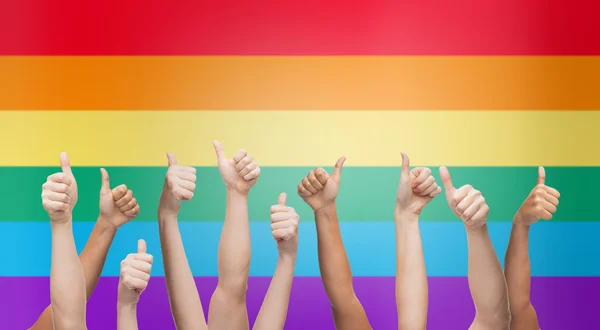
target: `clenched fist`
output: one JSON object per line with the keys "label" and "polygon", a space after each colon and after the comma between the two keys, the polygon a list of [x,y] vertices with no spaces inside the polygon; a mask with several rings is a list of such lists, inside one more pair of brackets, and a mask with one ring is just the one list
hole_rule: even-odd
{"label": "clenched fist", "polygon": [[122,306],[131,306],[136,305],[142,292],[146,289],[149,281],[153,260],[153,256],[147,253],[146,242],[141,239],[138,242],[138,252],[135,254],[129,254],[121,263],[120,278],[118,288],[118,303]]}
{"label": "clenched fist", "polygon": [[481,192],[475,189],[470,185],[465,185],[457,189],[454,188],[448,169],[445,167],[440,167],[440,173],[443,184],[446,191],[446,198],[451,209],[455,214],[457,216],[462,219],[466,227],[471,229],[475,229],[485,225],[487,217],[489,213],[489,208],[484,197],[482,196]]}
{"label": "clenched fist", "polygon": [[331,177],[323,168],[317,168],[309,173],[298,186],[298,193],[309,206],[316,212],[326,207],[333,205],[338,194],[340,184],[342,168],[346,158],[342,156],[336,163]]}
{"label": "clenched fist", "polygon": [[557,190],[545,185],[545,178],[546,176],[544,167],[539,167],[537,184],[531,192],[518,211],[515,217],[515,221],[525,225],[530,225],[538,221],[539,219],[550,220],[557,209],[559,202],[560,194]]}
{"label": "clenched fist", "polygon": [[43,206],[49,215],[50,219],[53,223],[64,223],[72,220],[72,211],[77,202],[78,196],[77,185],[70,166],[70,162],[66,152],[60,153],[60,160],[62,172],[56,173],[49,176],[42,187],[42,202]]}
{"label": "clenched fist", "polygon": [[179,166],[174,155],[170,153],[167,153],[169,167],[165,179],[161,200],[160,211],[166,211],[175,214],[180,210],[180,200],[189,201],[193,198],[196,185],[196,168],[184,166]]}
{"label": "clenched fist", "polygon": [[295,256],[297,250],[298,240],[298,232],[299,216],[294,209],[294,208],[286,206],[286,199],[287,195],[285,193],[281,193],[278,200],[278,204],[271,206],[271,224],[272,234],[277,243],[279,252],[282,255]]}
{"label": "clenched fist", "polygon": [[111,190],[110,185],[109,176],[107,172],[104,168],[101,168],[102,182],[102,186],[100,192],[100,213],[107,222],[116,229],[135,218],[139,214],[140,208],[136,199],[133,195],[132,191],[128,189],[126,185],[121,185]]}
{"label": "clenched fist", "polygon": [[402,167],[397,196],[396,214],[407,212],[411,213],[418,216],[426,204],[441,192],[441,187],[438,186],[429,168],[420,167],[410,170],[410,162],[408,156],[402,152]]}
{"label": "clenched fist", "polygon": [[213,144],[217,157],[219,170],[223,180],[227,187],[231,188],[242,194],[247,194],[252,187],[257,181],[260,175],[260,168],[251,156],[247,155],[246,151],[242,149],[237,152],[232,159],[226,158],[225,154],[220,143],[215,140]]}

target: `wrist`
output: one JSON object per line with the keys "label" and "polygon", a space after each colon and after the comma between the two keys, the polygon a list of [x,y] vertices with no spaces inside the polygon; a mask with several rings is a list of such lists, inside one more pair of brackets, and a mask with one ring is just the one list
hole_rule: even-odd
{"label": "wrist", "polygon": [[405,209],[403,209],[397,206],[395,210],[395,214],[394,214],[396,223],[397,222],[418,222],[418,220],[419,216],[413,212]]}
{"label": "wrist", "polygon": [[123,314],[127,313],[128,314],[132,313],[136,313],[137,306],[137,302],[126,302],[118,301],[117,304],[117,309],[119,314]]}
{"label": "wrist", "polygon": [[467,234],[477,234],[486,233],[487,231],[487,225],[485,222],[484,224],[476,226],[471,226],[465,225],[465,227]]}
{"label": "wrist", "polygon": [[111,221],[112,219],[111,217],[106,215],[100,214],[96,223],[103,231],[116,232],[118,228],[117,226],[113,225]]}
{"label": "wrist", "polygon": [[229,196],[234,197],[247,198],[248,196],[249,190],[240,192],[235,188],[229,185],[226,185],[226,194]]}
{"label": "wrist", "polygon": [[531,223],[527,221],[523,215],[519,212],[517,212],[514,217],[513,220],[513,225],[524,227],[528,227],[527,228],[531,225]]}
{"label": "wrist", "polygon": [[328,216],[332,215],[336,213],[336,206],[335,201],[317,209],[313,209],[313,211],[315,214],[315,216],[319,216],[320,217],[324,216]]}
{"label": "wrist", "polygon": [[278,262],[288,262],[292,261],[292,262],[296,260],[297,252],[295,251],[284,251],[286,252],[279,251]]}

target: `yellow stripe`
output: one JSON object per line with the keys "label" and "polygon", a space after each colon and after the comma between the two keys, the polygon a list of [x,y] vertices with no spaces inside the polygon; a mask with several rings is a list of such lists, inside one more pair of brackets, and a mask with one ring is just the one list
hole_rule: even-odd
{"label": "yellow stripe", "polygon": [[211,140],[220,139],[229,157],[239,148],[246,148],[263,166],[332,165],[338,157],[344,155],[348,157],[347,166],[397,166],[400,162],[400,151],[406,151],[415,165],[493,166],[528,165],[569,166],[600,165],[600,155],[597,145],[600,140],[600,111],[544,111],[530,112],[508,111],[283,111],[276,112],[262,111],[60,111],[56,112],[34,111],[0,111],[0,140],[4,142],[0,166],[40,166],[57,165],[59,151],[68,151],[74,166],[121,165],[166,165],[165,151],[173,151],[183,164],[207,166],[216,165]]}

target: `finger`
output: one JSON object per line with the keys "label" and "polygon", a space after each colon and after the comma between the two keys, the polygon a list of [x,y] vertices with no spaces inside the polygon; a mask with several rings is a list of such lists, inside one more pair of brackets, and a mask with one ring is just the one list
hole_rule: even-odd
{"label": "finger", "polygon": [[271,213],[284,213],[295,212],[295,210],[291,207],[284,205],[276,204],[278,205],[272,205],[270,209]]}
{"label": "finger", "polygon": [[243,177],[257,168],[258,168],[258,164],[256,162],[252,162],[246,166],[240,171],[239,170],[239,175]]}
{"label": "finger", "polygon": [[68,210],[70,204],[62,202],[48,200],[43,202],[44,206],[45,207],[49,209],[51,211],[57,212],[58,211],[64,211]]}
{"label": "finger", "polygon": [[110,186],[109,176],[107,171],[103,168],[100,169],[102,178],[101,193],[105,194],[111,191]]}
{"label": "finger", "polygon": [[66,203],[70,203],[70,196],[65,193],[61,193],[50,191],[45,191],[43,194],[48,200],[53,201]]}
{"label": "finger", "polygon": [[139,260],[149,264],[152,264],[153,262],[153,255],[146,253],[136,253],[138,254],[133,254],[131,259],[134,260]]}
{"label": "finger", "polygon": [[213,146],[218,160],[219,159],[223,159],[225,158],[225,154],[223,150],[222,146],[219,141],[215,140],[213,142]]}
{"label": "finger", "polygon": [[128,190],[127,186],[124,184],[118,186],[112,190],[113,198],[113,200],[117,201],[118,200],[122,198],[127,194]]}
{"label": "finger", "polygon": [[299,183],[297,187],[298,195],[299,195],[303,197],[308,197],[312,195],[312,193],[305,188],[304,188],[302,183]]}
{"label": "finger", "polygon": [[341,178],[341,175],[344,163],[346,159],[346,157],[342,157],[340,158],[339,158],[334,167],[334,169],[332,175],[331,175],[334,180],[339,183]]}
{"label": "finger", "polygon": [[278,240],[283,240],[283,241],[287,240],[293,236],[293,232],[289,230],[291,229],[290,228],[286,228],[284,229],[279,229],[272,232],[274,238]]}
{"label": "finger", "polygon": [[192,182],[196,182],[197,178],[197,177],[195,174],[188,171],[178,170],[172,172],[178,179],[187,181]]}
{"label": "finger", "polygon": [[167,155],[166,153],[168,160],[168,166],[170,166],[177,165],[177,161],[175,155],[173,153],[167,152]]}
{"label": "finger", "polygon": [[244,176],[244,180],[249,181],[258,178],[260,174],[260,167],[258,167],[252,171]]}
{"label": "finger", "polygon": [[540,166],[538,168],[538,173],[537,184],[539,184],[544,185],[545,183],[546,175],[544,167]]}
{"label": "finger", "polygon": [[292,212],[289,210],[285,210],[287,211],[273,212],[271,215],[271,221],[273,222],[277,222],[286,221],[294,217],[295,215],[296,214]]}
{"label": "finger", "polygon": [[190,191],[194,191],[196,187],[196,184],[192,182],[184,180],[179,180],[178,182],[179,186],[185,189]]}
{"label": "finger", "polygon": [[70,186],[73,182],[73,177],[70,175],[69,175],[62,173],[57,173],[50,175],[48,178],[48,180],[53,182],[65,184]]}
{"label": "finger", "polygon": [[248,165],[254,160],[252,156],[244,156],[236,165],[236,169],[239,173],[240,172]]}
{"label": "finger", "polygon": [[61,168],[63,173],[68,175],[72,175],[72,172],[69,158],[66,152],[61,152],[59,157],[60,159]]}
{"label": "finger", "polygon": [[555,213],[557,209],[557,207],[551,203],[547,201],[542,201],[541,206],[542,204],[543,209],[551,213]]}
{"label": "finger", "polygon": [[441,189],[435,182],[434,180],[433,183],[429,186],[426,188],[421,191],[423,192],[419,192],[418,195],[423,196],[428,196],[433,193],[437,190]]}
{"label": "finger", "polygon": [[466,221],[470,220],[476,213],[485,203],[482,201],[476,201],[469,206],[468,206],[464,212],[462,213],[461,218]]}
{"label": "finger", "polygon": [[476,199],[480,194],[475,190],[470,190],[466,196],[456,205],[456,211],[459,215],[463,216],[462,215],[467,209],[469,207],[474,203]]}
{"label": "finger", "polygon": [[235,154],[233,159],[235,163],[237,163],[243,159],[247,154],[247,153],[245,149],[241,149]]}
{"label": "finger", "polygon": [[489,206],[486,204],[484,204],[484,205],[480,207],[478,211],[469,219],[473,220],[484,220],[486,219],[489,212]]}
{"label": "finger", "polygon": [[292,226],[294,226],[293,225],[292,221],[289,221],[289,219],[286,221],[272,222],[271,225],[271,230],[274,231],[288,228]]}
{"label": "finger", "polygon": [[406,153],[402,152],[401,155],[402,159],[401,176],[401,181],[404,180],[408,180],[410,177],[410,161]]}
{"label": "finger", "polygon": [[278,205],[285,206],[286,204],[287,194],[285,193],[281,193],[279,196],[278,201]]}
{"label": "finger", "polygon": [[539,219],[547,220],[551,220],[553,217],[552,213],[545,209],[542,209],[538,215],[541,218]]}
{"label": "finger", "polygon": [[440,192],[441,194],[442,188],[438,186],[437,185],[437,184],[434,186],[438,187],[431,193],[428,195],[432,198],[433,198],[439,194]]}
{"label": "finger", "polygon": [[67,184],[50,181],[48,181],[42,186],[45,187],[45,190],[58,193],[63,193],[69,195],[71,194],[70,188]]}
{"label": "finger", "polygon": [[304,188],[314,194],[318,193],[318,190],[310,184],[310,183],[307,177],[306,177],[302,180],[302,184]]}
{"label": "finger", "polygon": [[441,178],[448,201],[450,201],[454,193],[455,188],[454,188],[449,171],[448,171],[447,167],[443,166],[439,168],[439,170]]}
{"label": "finger", "polygon": [[544,195],[544,199],[550,203],[555,206],[557,206],[559,205],[559,201],[558,198],[555,197],[546,192]]}
{"label": "finger", "polygon": [[431,175],[431,169],[429,168],[417,168],[418,172],[419,172],[418,176],[414,179],[411,186],[414,188],[422,184],[427,181],[430,177],[431,178],[435,181]]}
{"label": "finger", "polygon": [[317,179],[321,184],[323,186],[326,184],[328,179],[329,179],[329,175],[324,169],[319,167],[320,168],[315,169],[315,175]]}
{"label": "finger", "polygon": [[130,210],[134,208],[139,204],[134,196],[128,203],[121,207],[118,207],[120,211],[124,213],[125,212]]}
{"label": "finger", "polygon": [[[140,289],[144,287],[149,280],[150,278],[150,274],[141,270],[139,270],[131,266],[126,271],[126,273],[134,280],[141,281],[143,282],[136,282],[132,283],[136,289]],[[132,263],[134,262],[133,260]]]}
{"label": "finger", "polygon": [[324,185],[318,180],[316,176],[315,171],[310,171],[307,177],[312,186],[319,190],[323,189]]}
{"label": "finger", "polygon": [[123,212],[126,216],[131,217],[135,217],[139,214],[140,210],[140,207],[138,203],[133,209],[126,211]]}
{"label": "finger", "polygon": [[473,193],[476,192],[471,185],[465,185],[456,190],[455,191],[449,202],[450,202],[451,205],[456,207],[456,206],[464,200],[469,194],[473,192]]}
{"label": "finger", "polygon": [[147,246],[145,240],[141,239],[139,239],[138,242],[138,253],[146,253],[147,251]]}
{"label": "finger", "polygon": [[546,186],[544,186],[544,190],[550,195],[558,199],[559,197],[560,199],[560,193],[556,189]]}
{"label": "finger", "polygon": [[188,190],[179,187],[175,189],[175,195],[178,196],[179,196],[179,198],[185,201],[189,201],[193,198],[194,194],[194,193]]}
{"label": "finger", "polygon": [[120,208],[124,206],[132,200],[133,196],[133,192],[130,190],[128,190],[126,194],[123,197],[116,201],[116,205],[119,209]]}
{"label": "finger", "polygon": [[417,186],[413,188],[416,193],[422,195],[426,195],[425,191],[433,185],[435,184],[435,179],[432,177],[434,176],[429,176],[425,178],[422,183]]}
{"label": "finger", "polygon": [[131,260],[129,263],[130,267],[134,269],[145,273],[149,275],[151,271],[152,266],[153,265],[149,263],[136,258],[135,260]]}

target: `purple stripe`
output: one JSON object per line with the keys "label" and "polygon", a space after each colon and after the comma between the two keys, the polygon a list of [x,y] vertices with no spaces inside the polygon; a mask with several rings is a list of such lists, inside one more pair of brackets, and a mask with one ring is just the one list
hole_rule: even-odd
{"label": "purple stripe", "polygon": [[[587,329],[596,324],[597,298],[600,294],[600,277],[535,277],[532,284],[532,300],[537,311],[541,326],[543,330]],[[46,277],[0,277],[0,295],[6,300],[0,310],[0,329],[27,329],[49,302],[48,286],[50,280]],[[428,329],[467,329],[473,317],[474,313],[466,277],[431,277],[429,281],[430,301]],[[286,329],[334,329],[328,302],[319,277],[297,277],[294,282]],[[396,329],[396,318],[393,277],[356,277],[355,288],[374,329]],[[138,314],[140,329],[175,329],[169,307],[164,279],[155,277],[141,299]],[[116,319],[116,292],[118,277],[102,277],[88,307],[88,325],[90,330],[104,330],[115,329]],[[250,278],[248,293],[248,306],[251,324],[257,314],[270,280],[267,276]],[[196,281],[206,311],[210,296],[216,285],[216,277],[198,277]]]}

